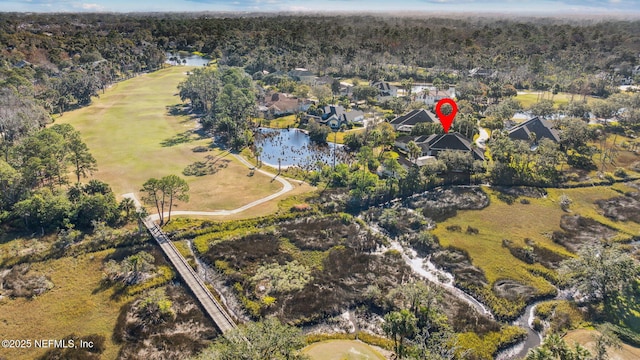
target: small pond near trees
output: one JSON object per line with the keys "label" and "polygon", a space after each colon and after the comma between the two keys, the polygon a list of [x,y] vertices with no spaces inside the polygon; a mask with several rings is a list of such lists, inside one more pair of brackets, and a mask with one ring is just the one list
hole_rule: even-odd
{"label": "small pond near trees", "polygon": [[177,52],[173,53],[167,52],[165,55],[167,60],[165,62],[172,65],[202,66],[206,66],[211,60],[211,59],[201,56],[185,52]]}
{"label": "small pond near trees", "polygon": [[334,160],[334,150],[336,164],[347,161],[348,154],[342,145],[336,145],[332,143],[325,145],[318,145],[311,142],[308,134],[302,130],[294,128],[286,129],[280,129],[260,128],[255,140],[262,162],[277,169],[278,165],[285,167],[297,166],[305,170],[314,170],[319,168],[318,164],[327,165],[332,165]]}

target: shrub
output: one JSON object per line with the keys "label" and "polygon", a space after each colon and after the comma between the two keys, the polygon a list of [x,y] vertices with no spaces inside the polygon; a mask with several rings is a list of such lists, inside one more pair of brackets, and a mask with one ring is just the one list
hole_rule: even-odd
{"label": "shrub", "polygon": [[604,175],[604,177],[608,182],[613,183],[615,180],[615,178],[613,174],[609,172],[606,172]]}
{"label": "shrub", "polygon": [[532,326],[535,331],[540,332],[542,331],[544,327],[542,322],[539,318],[535,318],[533,321]]}
{"label": "shrub", "polygon": [[566,180],[569,182],[578,182],[580,179],[580,175],[576,173],[570,173],[566,175]]}
{"label": "shrub", "polygon": [[402,256],[401,252],[399,250],[395,249],[389,249],[391,250],[387,250],[384,255],[386,256],[393,257],[401,258]]}
{"label": "shrub", "polygon": [[262,303],[267,307],[269,307],[275,304],[277,299],[275,297],[269,296],[265,296],[261,298]]}
{"label": "shrub", "polygon": [[429,232],[424,231],[420,233],[416,236],[411,238],[411,243],[414,247],[425,250],[429,250],[434,248],[438,245],[439,241],[438,241],[437,237]]}
{"label": "shrub", "polygon": [[298,212],[302,212],[307,211],[310,209],[310,205],[305,203],[301,203],[303,204],[297,204],[293,206],[292,205],[291,211]]}
{"label": "shrub", "polygon": [[457,225],[450,225],[446,227],[446,230],[453,232],[460,232],[461,230],[461,226]]}
{"label": "shrub", "polygon": [[210,150],[208,147],[204,146],[197,146],[193,148],[192,151],[196,153],[207,152]]}
{"label": "shrub", "polygon": [[269,285],[266,290],[267,293],[273,291],[278,293],[295,291],[303,289],[306,284],[313,279],[311,275],[310,269],[300,264],[296,260],[283,265],[272,263],[267,265],[261,266],[257,269],[256,273],[251,279],[254,284],[267,280]]}
{"label": "shrub", "polygon": [[617,168],[614,173],[614,176],[621,178],[626,178],[628,175],[625,170],[626,169],[621,168]]}
{"label": "shrub", "polygon": [[468,226],[466,230],[467,235],[468,234],[472,234],[475,235],[479,234],[479,229],[469,226]]}
{"label": "shrub", "polygon": [[526,205],[530,204],[530,201],[528,199],[524,198],[523,197],[520,201],[521,204]]}
{"label": "shrub", "polygon": [[572,201],[567,194],[562,194],[559,199],[559,204],[563,211],[568,211],[569,208],[572,202]]}
{"label": "shrub", "polygon": [[364,332],[359,332],[356,338],[368,344],[381,347],[381,348],[392,351],[394,347],[393,341],[389,339]]}

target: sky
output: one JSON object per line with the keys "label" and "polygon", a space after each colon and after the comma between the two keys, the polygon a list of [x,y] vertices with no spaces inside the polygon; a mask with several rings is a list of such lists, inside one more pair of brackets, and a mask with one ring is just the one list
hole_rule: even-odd
{"label": "sky", "polygon": [[397,12],[449,12],[472,13],[510,13],[533,14],[573,14],[614,15],[621,14],[633,16],[640,15],[640,0],[490,0],[486,1],[474,0],[307,0],[134,0],[0,0],[0,12],[196,12],[201,11],[224,12],[376,12],[384,13]]}

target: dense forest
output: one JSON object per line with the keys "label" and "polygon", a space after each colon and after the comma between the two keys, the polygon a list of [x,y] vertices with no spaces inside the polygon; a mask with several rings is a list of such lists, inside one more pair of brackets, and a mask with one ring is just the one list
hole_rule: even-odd
{"label": "dense forest", "polygon": [[[2,61],[7,68],[24,60],[36,66],[31,70],[23,68],[16,75],[34,81],[36,96],[50,106],[61,106],[73,101],[69,94],[82,104],[89,101],[85,94],[94,93],[108,83],[136,72],[155,69],[164,61],[165,51],[195,51],[210,55],[224,64],[244,67],[250,75],[258,71],[287,71],[295,67],[306,67],[320,75],[357,76],[370,79],[382,78],[393,80],[412,77],[416,81],[430,81],[439,76],[448,81],[464,77],[469,69],[480,67],[497,71],[497,79],[521,87],[545,88],[558,84],[561,90],[579,93],[583,91],[602,92],[603,86],[595,76],[600,72],[629,76],[640,52],[640,23],[627,21],[592,21],[572,22],[548,19],[431,18],[421,19],[404,17],[306,16],[212,17],[180,15],[27,15],[3,14],[0,39]],[[79,83],[87,86],[83,91],[77,90]]]}

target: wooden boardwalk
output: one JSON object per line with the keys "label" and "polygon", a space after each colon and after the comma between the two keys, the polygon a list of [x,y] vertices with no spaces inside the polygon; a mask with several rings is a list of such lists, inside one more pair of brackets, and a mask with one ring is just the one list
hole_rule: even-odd
{"label": "wooden boardwalk", "polygon": [[156,223],[148,218],[143,221],[148,230],[158,243],[166,256],[176,269],[187,286],[189,287],[209,316],[215,323],[220,330],[224,333],[237,327],[235,323],[227,312],[213,296],[202,280],[179,252],[174,245]]}

